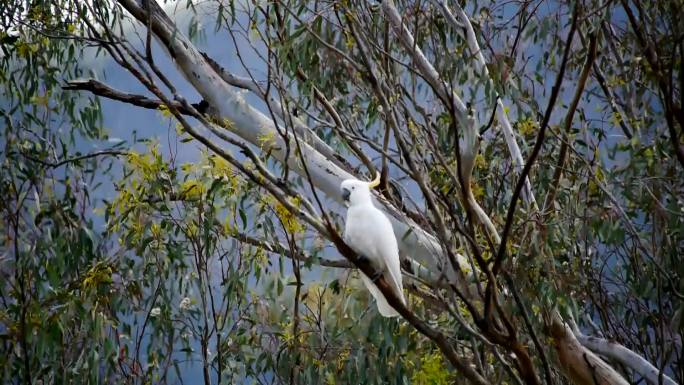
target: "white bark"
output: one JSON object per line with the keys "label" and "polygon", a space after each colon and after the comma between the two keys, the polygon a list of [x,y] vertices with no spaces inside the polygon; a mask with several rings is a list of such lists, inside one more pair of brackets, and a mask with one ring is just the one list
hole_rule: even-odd
{"label": "white bark", "polygon": [[382,1],[382,7],[398,36],[401,43],[411,55],[420,72],[433,88],[440,98],[446,101],[451,101],[454,105],[456,116],[460,124],[465,128],[468,124],[468,116],[466,106],[458,95],[450,91],[449,85],[442,80],[439,74],[425,56],[420,48],[416,45],[412,34],[404,24],[401,17],[392,0]]}
{"label": "white bark", "polygon": [[[578,331],[574,331],[575,336],[580,343],[596,353],[608,358],[615,360],[639,373],[642,376],[651,384],[660,384],[660,371],[648,361],[623,345],[600,338],[587,336]],[[678,385],[674,380],[663,374],[663,385]]]}
{"label": "white bark", "polygon": [[219,67],[217,63],[214,67],[219,76],[227,83],[233,86],[248,90],[260,97],[265,101],[276,117],[280,118],[280,122],[285,122],[291,119],[294,128],[297,134],[303,140],[309,144],[317,151],[327,158],[334,161],[336,153],[330,146],[321,139],[308,127],[298,118],[293,116],[288,117],[289,114],[279,101],[270,95],[265,95],[265,91],[252,79],[238,76],[229,72],[224,69]]}
{"label": "white bark", "polygon": [[570,326],[563,322],[559,314],[555,312],[552,316],[550,328],[550,333],[553,338],[554,346],[558,355],[558,359],[565,374],[569,378],[576,384],[611,385],[628,385],[629,383],[616,371],[609,365],[594,353],[584,347],[576,338]]}

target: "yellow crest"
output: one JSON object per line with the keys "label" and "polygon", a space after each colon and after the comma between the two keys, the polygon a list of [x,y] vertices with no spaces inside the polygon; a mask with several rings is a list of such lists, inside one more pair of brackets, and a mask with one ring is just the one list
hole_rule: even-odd
{"label": "yellow crest", "polygon": [[376,177],[373,181],[369,182],[369,188],[371,189],[376,187],[379,186],[381,177],[381,175],[380,173],[376,173]]}

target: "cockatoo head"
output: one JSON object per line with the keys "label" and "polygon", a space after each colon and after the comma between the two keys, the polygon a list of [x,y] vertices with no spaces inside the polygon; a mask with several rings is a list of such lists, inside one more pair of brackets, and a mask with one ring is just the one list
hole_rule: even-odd
{"label": "cockatoo head", "polygon": [[380,174],[377,174],[376,178],[370,182],[365,182],[355,179],[348,179],[342,182],[341,185],[342,196],[345,204],[348,207],[362,204],[371,203],[371,194],[370,190],[380,184]]}

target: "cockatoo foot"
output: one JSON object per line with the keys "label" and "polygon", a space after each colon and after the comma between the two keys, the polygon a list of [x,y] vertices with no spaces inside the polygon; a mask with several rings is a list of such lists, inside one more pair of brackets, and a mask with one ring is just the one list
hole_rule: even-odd
{"label": "cockatoo foot", "polygon": [[[383,275],[382,271],[375,270],[374,274],[368,278],[374,283],[377,283],[377,280]],[[362,262],[370,263],[370,259],[363,255],[359,254],[357,257],[359,261],[364,261]],[[372,263],[371,266],[373,266]]]}

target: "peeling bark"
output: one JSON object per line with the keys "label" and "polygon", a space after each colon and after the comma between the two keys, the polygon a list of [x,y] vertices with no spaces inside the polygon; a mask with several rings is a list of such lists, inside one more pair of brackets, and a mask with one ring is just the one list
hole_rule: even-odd
{"label": "peeling bark", "polygon": [[564,324],[557,313],[553,318],[550,333],[553,339],[553,346],[557,353],[559,362],[566,376],[576,384],[583,385],[628,385],[629,383],[616,371],[609,365],[595,354],[581,345],[573,333],[571,329],[565,322]]}
{"label": "peeling bark", "polygon": [[[623,345],[600,338],[587,336],[575,331],[575,336],[582,345],[603,356],[615,360],[628,367],[636,371],[648,381],[653,384],[660,384],[660,371],[648,361]],[[662,384],[667,385],[677,385],[677,383],[668,376],[663,374],[662,377]]]}

